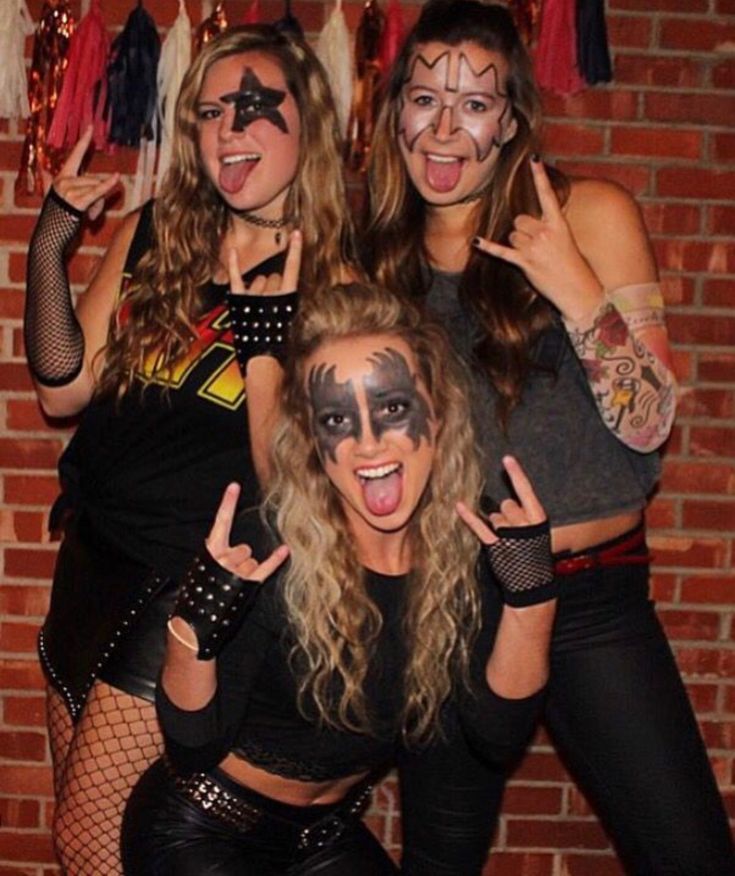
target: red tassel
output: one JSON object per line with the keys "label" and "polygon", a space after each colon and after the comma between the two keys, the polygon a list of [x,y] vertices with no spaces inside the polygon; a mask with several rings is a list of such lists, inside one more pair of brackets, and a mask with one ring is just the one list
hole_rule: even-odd
{"label": "red tassel", "polygon": [[544,0],[541,13],[541,24],[535,59],[535,73],[540,87],[562,95],[574,93],[584,89],[585,83],[578,69],[575,0]]}
{"label": "red tassel", "polygon": [[516,25],[523,40],[527,47],[530,47],[534,41],[537,25],[541,10],[542,0],[509,0],[508,7],[514,19]]}
{"label": "red tassel", "polygon": [[379,53],[381,39],[385,23],[385,17],[376,0],[366,0],[355,37],[355,58],[352,105],[347,134],[347,165],[354,170],[363,170],[366,165],[373,127],[381,71]]}
{"label": "red tassel", "polygon": [[107,126],[102,116],[107,93],[106,68],[109,51],[109,40],[102,16],[99,0],[93,0],[90,10],[80,23],[70,42],[68,64],[60,97],[48,135],[49,144],[59,149],[72,146],[90,123],[94,125],[93,142],[96,148],[105,148],[107,139]]}
{"label": "red tassel", "polygon": [[255,24],[260,22],[260,15],[259,0],[252,0],[252,1],[247,10],[243,19],[243,23],[248,24]]}
{"label": "red tassel", "polygon": [[400,51],[405,35],[405,28],[403,12],[398,0],[389,0],[386,15],[385,25],[381,39],[379,54],[381,68],[383,76],[387,75]]}
{"label": "red tassel", "polygon": [[224,6],[224,2],[218,2],[211,14],[202,21],[197,30],[195,41],[196,53],[200,50],[204,44],[228,28],[228,22]]}

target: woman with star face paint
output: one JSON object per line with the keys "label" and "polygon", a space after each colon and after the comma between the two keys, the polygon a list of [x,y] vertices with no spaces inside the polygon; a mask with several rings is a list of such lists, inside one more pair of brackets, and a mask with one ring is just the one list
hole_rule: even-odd
{"label": "woman with star face paint", "polygon": [[203,873],[379,876],[399,871],[360,821],[375,777],[410,750],[416,759],[437,740],[463,733],[491,761],[504,763],[525,745],[540,708],[556,601],[546,516],[520,466],[510,457],[503,462],[518,495],[485,520],[471,510],[479,499],[480,476],[472,430],[466,415],[465,379],[441,329],[421,318],[416,308],[377,288],[354,283],[326,290],[302,308],[293,330],[284,388],[284,411],[274,439],[274,476],[262,516],[247,514],[233,520],[239,487],[229,486],[202,555],[185,578],[173,612],[157,704],[166,743],[166,758],[150,768],[131,795],[123,825],[123,861],[130,876]]}
{"label": "woman with star face paint", "polygon": [[[426,4],[394,67],[375,132],[370,173],[371,212],[365,244],[370,271],[386,286],[422,300],[447,326],[454,345],[473,372],[472,411],[487,458],[486,492],[500,502],[511,489],[497,459],[510,452],[524,465],[549,515],[560,595],[544,721],[564,760],[599,814],[630,873],[726,874],[735,871],[727,820],[690,705],[663,632],[648,597],[648,558],[642,512],[661,470],[657,450],[669,434],[675,411],[675,386],[655,265],[639,209],[626,191],[604,180],[567,179],[538,159],[540,107],[528,57],[507,9],[466,0],[434,0]],[[436,768],[436,806],[446,811],[447,784],[493,821],[499,808],[504,776],[477,768],[458,746]],[[456,866],[451,842],[434,858],[429,814],[404,823],[404,846],[415,873],[468,875]],[[483,824],[478,818],[474,837],[480,855]],[[458,841],[466,851],[472,841],[470,828]],[[416,779],[426,792],[424,771]]]}
{"label": "woman with star face paint", "polygon": [[[300,295],[319,282],[343,280],[350,261],[351,233],[342,181],[336,118],[323,71],[307,44],[265,26],[233,29],[207,45],[187,72],[178,101],[172,165],[154,200],[124,220],[85,295],[73,310],[63,256],[87,213],[95,217],[118,175],[99,180],[79,171],[92,131],[86,133],[53,183],[30,246],[25,334],[29,360],[44,411],[56,417],[82,413],[81,423],[60,465],[64,494],[52,521],[59,526],[62,508],[67,513],[49,612],[40,639],[40,653],[49,683],[49,729],[56,779],[55,845],[66,874],[119,874],[119,825],[128,790],[163,747],[152,701],[164,643],[165,619],[192,550],[207,531],[224,486],[234,478],[243,484],[241,505],[257,504],[267,473],[267,455],[289,323]],[[247,294],[228,291],[228,264],[245,277]]]}

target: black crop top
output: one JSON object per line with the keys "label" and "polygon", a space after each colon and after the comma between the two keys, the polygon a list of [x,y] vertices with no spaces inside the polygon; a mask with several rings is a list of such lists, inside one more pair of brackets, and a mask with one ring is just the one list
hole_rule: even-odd
{"label": "black crop top", "polygon": [[[187,711],[176,707],[158,684],[157,706],[170,762],[181,773],[211,770],[231,751],[271,773],[305,781],[322,781],[352,775],[390,764],[400,748],[401,677],[406,655],[401,633],[402,604],[407,576],[386,576],[366,569],[366,589],[383,616],[383,625],[365,687],[373,732],[364,734],[319,725],[315,715],[304,716],[298,709],[296,682],[289,667],[288,656],[291,640],[287,632],[278,573],[270,579],[238,633],[217,661],[218,688],[212,700],[201,710]],[[472,691],[459,691],[446,709],[457,709],[465,733],[485,757],[504,764],[522,749],[534,727],[542,699],[541,693],[514,701],[494,695],[485,682],[485,664],[490,652],[502,606],[498,590],[486,567],[483,573],[483,627],[475,646],[472,668]],[[255,550],[256,557],[267,552]]]}

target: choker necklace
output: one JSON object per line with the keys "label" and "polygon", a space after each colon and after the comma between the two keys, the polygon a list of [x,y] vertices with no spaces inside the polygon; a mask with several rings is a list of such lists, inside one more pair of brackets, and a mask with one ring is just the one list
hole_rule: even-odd
{"label": "choker necklace", "polygon": [[240,211],[236,210],[231,210],[237,217],[248,223],[260,228],[266,228],[275,230],[275,241],[276,245],[280,245],[282,240],[282,229],[288,225],[289,219],[286,217],[275,219],[267,219],[245,210]]}

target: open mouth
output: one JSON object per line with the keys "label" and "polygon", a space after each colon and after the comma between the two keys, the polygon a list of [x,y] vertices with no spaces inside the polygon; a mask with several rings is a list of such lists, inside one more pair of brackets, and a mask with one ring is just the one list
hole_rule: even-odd
{"label": "open mouth", "polygon": [[256,153],[243,153],[223,156],[220,160],[219,185],[224,192],[231,194],[238,192],[244,185],[250,174],[260,160],[260,155]]}
{"label": "open mouth", "polygon": [[431,153],[425,153],[425,166],[426,180],[430,188],[439,193],[444,193],[453,190],[459,182],[464,164],[464,159],[456,156],[448,156]]}
{"label": "open mouth", "polygon": [[393,513],[398,507],[402,498],[403,486],[403,466],[396,462],[378,466],[358,468],[355,472],[360,482],[365,503],[369,511],[376,516],[383,516]]}

